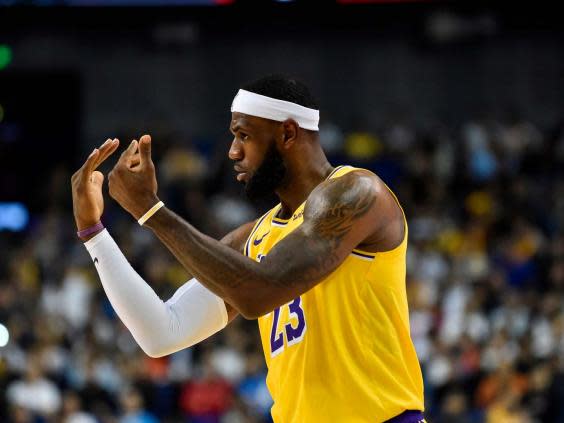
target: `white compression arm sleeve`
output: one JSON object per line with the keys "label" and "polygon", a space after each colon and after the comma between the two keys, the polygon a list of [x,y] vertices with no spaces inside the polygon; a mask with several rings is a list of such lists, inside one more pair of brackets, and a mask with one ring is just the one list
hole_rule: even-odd
{"label": "white compression arm sleeve", "polygon": [[105,229],[84,244],[95,263],[103,287],[111,303],[119,317],[130,331],[139,345],[149,356],[158,357],[172,353],[200,342],[227,326],[228,317],[224,301],[199,283],[196,279],[192,279],[180,287],[168,301],[163,302],[152,289],[131,266],[109,233]]}

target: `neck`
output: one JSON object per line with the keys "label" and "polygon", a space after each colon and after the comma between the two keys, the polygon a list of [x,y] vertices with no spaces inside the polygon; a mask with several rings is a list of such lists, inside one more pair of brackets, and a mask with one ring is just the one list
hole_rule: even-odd
{"label": "neck", "polygon": [[287,179],[281,188],[276,190],[276,194],[279,198],[282,205],[280,215],[281,218],[289,218],[295,211],[308,197],[315,187],[325,180],[333,168],[320,148],[317,153],[308,157],[307,160],[301,159],[288,166]]}

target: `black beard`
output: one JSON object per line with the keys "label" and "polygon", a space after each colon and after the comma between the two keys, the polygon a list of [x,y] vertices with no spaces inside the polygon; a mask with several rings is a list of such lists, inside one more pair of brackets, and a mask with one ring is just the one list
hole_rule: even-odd
{"label": "black beard", "polygon": [[276,149],[275,145],[272,144],[265,156],[261,164],[253,175],[245,185],[245,192],[248,198],[253,201],[257,201],[273,195],[274,191],[281,186],[286,173],[286,167],[280,154]]}

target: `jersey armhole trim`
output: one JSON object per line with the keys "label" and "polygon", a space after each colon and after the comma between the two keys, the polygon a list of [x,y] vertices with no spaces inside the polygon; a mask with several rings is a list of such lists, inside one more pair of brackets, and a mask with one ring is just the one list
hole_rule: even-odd
{"label": "jersey armhole trim", "polygon": [[[366,259],[374,259],[377,255],[393,253],[401,249],[402,246],[405,245],[408,238],[408,227],[406,215],[404,210],[395,194],[385,182],[379,178],[384,186],[391,195],[396,204],[399,208],[401,212],[404,225],[404,233],[401,242],[395,247],[387,251],[373,252],[365,251],[357,248],[353,249],[351,253],[357,257]],[[336,167],[329,177],[330,178],[337,176],[342,176],[347,173],[357,170],[363,170],[373,174],[375,173],[367,169],[354,167],[349,165],[343,165]],[[347,172],[338,175],[339,171],[347,169]]]}

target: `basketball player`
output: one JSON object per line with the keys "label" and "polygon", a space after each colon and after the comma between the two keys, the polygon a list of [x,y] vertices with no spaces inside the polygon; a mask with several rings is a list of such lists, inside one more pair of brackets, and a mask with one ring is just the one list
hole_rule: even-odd
{"label": "basketball player", "polygon": [[281,202],[255,221],[236,229],[220,242],[204,235],[163,205],[157,195],[157,183],[151,155],[151,138],[146,135],[130,143],[109,175],[109,194],[142,225],[149,227],[194,277],[185,284],[165,304],[132,268],[100,221],[103,209],[102,187],[103,175],[95,169],[118,148],[119,140],[110,140],[94,151],[72,178],[74,210],[79,235],[91,255],[110,301],[141,347],[151,356],[165,355],[197,343],[220,330],[238,314],[257,320],[268,369],[267,384],[274,400],[272,415],[275,423],[366,422],[423,423],[423,379],[410,335],[405,284],[407,236],[407,222],[396,197],[377,176],[366,170],[345,166],[331,167],[318,141],[318,106],[306,87],[294,80],[281,77],[267,77],[243,87],[232,101],[230,129],[234,136],[229,152],[239,181],[245,184],[246,193],[252,197],[275,191]]}

